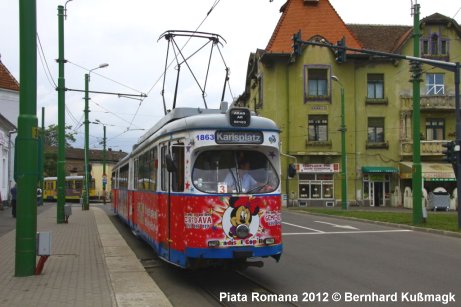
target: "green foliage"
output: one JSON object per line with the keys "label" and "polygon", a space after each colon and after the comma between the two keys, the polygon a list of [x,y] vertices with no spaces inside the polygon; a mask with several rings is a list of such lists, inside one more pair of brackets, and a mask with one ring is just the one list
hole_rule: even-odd
{"label": "green foliage", "polygon": [[53,176],[57,176],[57,153],[50,152],[46,152],[48,153],[45,153],[44,172],[44,176],[46,177]]}
{"label": "green foliage", "polygon": [[[45,146],[49,146],[58,147],[58,125],[49,125],[45,130]],[[69,132],[70,129],[71,131],[72,126],[68,125],[70,126],[65,126],[65,147],[68,148],[72,148],[71,143],[73,143],[77,140],[75,138],[76,132]]]}

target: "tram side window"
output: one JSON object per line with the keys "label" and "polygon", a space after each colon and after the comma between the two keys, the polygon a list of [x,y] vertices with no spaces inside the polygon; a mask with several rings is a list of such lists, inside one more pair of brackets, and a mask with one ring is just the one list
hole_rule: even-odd
{"label": "tram side window", "polygon": [[115,189],[115,188],[119,188],[118,187],[116,184],[117,181],[116,176],[116,172],[112,172],[111,181],[111,187]]}
{"label": "tram side window", "polygon": [[200,153],[195,162],[192,173],[192,181],[197,190],[208,193],[267,193],[275,191],[279,185],[279,177],[274,167],[268,159],[263,153],[256,151],[228,150],[222,151],[207,151]]}
{"label": "tram side window", "polygon": [[176,192],[180,192],[184,191],[184,147],[182,143],[178,143],[173,145],[171,151],[171,157],[173,161],[175,167],[175,171],[169,173],[167,169],[166,161],[168,153],[168,147],[164,145],[161,149],[161,159],[162,163],[161,174],[161,189],[164,191],[168,191],[169,179],[171,175],[171,191]]}
{"label": "tram side window", "polygon": [[168,181],[169,177],[166,165],[166,161],[167,147],[165,146],[164,145],[161,149],[161,159],[162,163],[161,168],[161,190],[163,191],[167,191],[168,189]]}
{"label": "tram side window", "polygon": [[150,189],[148,190],[155,191],[156,191],[157,187],[157,178],[158,160],[157,147],[156,147],[151,150],[151,162],[152,168],[151,166],[150,181]]}
{"label": "tram side window", "polygon": [[176,192],[180,192],[184,191],[184,147],[182,143],[179,143],[172,146],[172,156],[176,169],[176,171],[172,173],[172,190]]}
{"label": "tram side window", "polygon": [[135,179],[136,185],[138,190],[151,191],[156,191],[156,176],[157,168],[156,163],[157,155],[157,147],[143,153],[137,160],[137,164],[135,160]]}
{"label": "tram side window", "polygon": [[138,183],[139,179],[139,159],[137,158],[135,159],[134,160],[134,168],[133,181],[134,179],[133,186],[136,188],[134,189],[139,189]]}
{"label": "tram side window", "polygon": [[123,189],[127,189],[128,187],[128,165],[124,165],[120,170],[119,181],[119,188]]}

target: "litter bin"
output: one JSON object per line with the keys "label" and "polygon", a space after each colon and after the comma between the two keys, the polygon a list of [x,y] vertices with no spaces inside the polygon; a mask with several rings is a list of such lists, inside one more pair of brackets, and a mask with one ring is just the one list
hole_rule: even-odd
{"label": "litter bin", "polygon": [[428,207],[431,210],[437,211],[439,209],[443,209],[447,211],[449,210],[450,206],[450,196],[448,192],[444,191],[439,191],[441,192],[430,192],[428,202],[429,202]]}

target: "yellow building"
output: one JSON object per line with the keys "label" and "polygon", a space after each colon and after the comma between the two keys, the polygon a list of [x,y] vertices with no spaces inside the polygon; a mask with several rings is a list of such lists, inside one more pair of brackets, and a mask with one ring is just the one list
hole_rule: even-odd
{"label": "yellow building", "polygon": [[[285,171],[282,175],[284,192],[292,199],[296,199],[300,205],[337,205],[341,197],[341,156],[341,117],[345,116],[347,198],[350,204],[377,206],[403,206],[405,200],[402,195],[411,188],[413,143],[412,130],[412,87],[409,61],[379,56],[372,56],[356,52],[348,52],[344,62],[338,59],[334,49],[311,45],[302,47],[298,55],[293,54],[293,35],[300,31],[302,41],[311,41],[337,45],[343,38],[347,47],[369,49],[396,54],[413,55],[412,26],[348,25],[343,22],[328,0],[311,1],[299,0],[288,0],[281,9],[282,15],[266,48],[251,54],[249,58],[245,93],[240,96],[237,103],[248,107],[257,113],[273,119],[282,130],[282,151],[285,155],[284,171],[291,163],[298,171],[294,178],[289,178]],[[424,188],[429,192],[440,186],[452,194],[455,187],[455,178],[450,164],[444,163],[442,145],[455,137],[454,73],[423,64],[421,87],[421,102],[420,127]],[[461,58],[461,28],[456,21],[448,17],[435,13],[421,20],[421,36],[419,40],[421,57],[454,62]],[[341,88],[344,92],[345,112],[341,112]]]}

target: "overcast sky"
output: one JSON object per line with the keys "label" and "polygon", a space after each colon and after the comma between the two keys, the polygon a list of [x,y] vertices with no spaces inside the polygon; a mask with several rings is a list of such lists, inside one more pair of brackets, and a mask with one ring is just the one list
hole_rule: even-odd
{"label": "overcast sky", "polygon": [[[107,125],[108,146],[116,150],[130,151],[132,146],[142,134],[157,122],[164,114],[161,94],[167,46],[167,41],[163,39],[157,42],[160,35],[168,30],[195,30],[216,33],[222,36],[226,41],[220,49],[225,62],[230,69],[230,91],[227,87],[225,100],[230,102],[244,91],[247,63],[250,52],[265,48],[280,16],[279,10],[286,0],[205,0],[195,1],[175,0],[163,1],[141,0],[126,1],[118,0],[73,0],[67,4],[67,19],[65,23],[65,58],[70,62],[65,66],[67,88],[84,89],[84,74],[102,63],[108,63],[109,67],[91,72],[90,90],[136,94],[145,93],[149,96],[141,101],[109,95],[91,94],[90,121],[98,120]],[[41,108],[45,106],[45,125],[57,124],[57,95],[54,84],[57,80],[58,29],[57,6],[64,5],[65,1],[37,0],[37,30],[51,77],[46,75],[46,65],[37,57],[37,73],[38,77],[37,94],[37,115],[41,124]],[[412,25],[413,19],[410,14],[411,0],[329,0],[346,23]],[[0,0],[0,50],[1,60],[19,82],[19,23],[18,0]],[[218,108],[221,97],[226,69],[219,54],[215,49],[206,89],[208,108]],[[66,92],[66,124],[72,125],[78,133],[74,147],[83,147],[83,93]],[[182,67],[177,106],[189,106],[204,107],[201,92],[191,77],[186,67]],[[457,0],[419,0],[422,18],[437,12],[461,22],[461,2]],[[195,56],[192,69],[203,86],[204,76],[210,50],[207,46]],[[173,64],[168,71],[165,92],[167,108],[171,108],[176,72]],[[102,148],[98,143],[102,137],[102,126],[90,125],[90,148]],[[185,55],[194,51],[205,41],[191,42],[184,48]],[[178,40],[178,44],[183,47],[185,40]]]}

